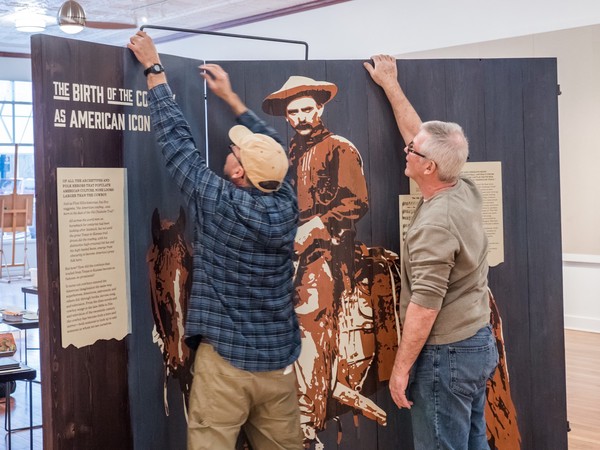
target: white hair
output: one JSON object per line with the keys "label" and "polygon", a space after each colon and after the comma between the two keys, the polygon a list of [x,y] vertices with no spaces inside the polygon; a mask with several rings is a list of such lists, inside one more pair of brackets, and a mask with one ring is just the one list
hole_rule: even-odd
{"label": "white hair", "polygon": [[431,121],[422,123],[421,128],[426,133],[426,138],[420,147],[427,157],[435,162],[437,166],[439,179],[443,182],[453,182],[457,180],[467,159],[469,154],[468,141],[461,126],[453,122]]}

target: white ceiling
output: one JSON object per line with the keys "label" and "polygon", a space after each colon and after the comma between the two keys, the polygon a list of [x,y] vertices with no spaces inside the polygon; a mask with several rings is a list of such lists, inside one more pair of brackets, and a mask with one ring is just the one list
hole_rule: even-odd
{"label": "white ceiling", "polygon": [[[333,3],[329,1],[285,0],[131,0],[78,0],[83,7],[88,21],[130,23],[133,28],[122,30],[115,30],[87,28],[75,35],[67,35],[57,27],[56,18],[58,11],[64,0],[0,0],[0,52],[23,53],[30,53],[30,33],[16,31],[15,20],[20,16],[31,17],[36,14],[42,16],[47,25],[45,34],[74,38],[99,43],[123,46],[138,27],[144,24],[193,29],[220,29],[224,24],[247,23],[257,16],[277,16],[291,10],[299,10]],[[152,36],[158,39],[167,37],[171,32],[152,30]]]}
{"label": "white ceiling", "polygon": [[[424,1],[404,0],[353,0],[324,8],[308,11],[263,22],[255,22],[227,30],[235,33],[255,35],[267,35],[307,41],[310,45],[310,59],[338,59],[365,58],[377,53],[400,55],[407,53],[555,31],[591,25],[600,24],[600,1],[596,0],[428,0]],[[177,43],[180,48],[188,40],[191,46],[201,38],[191,37]]]}
{"label": "white ceiling", "polygon": [[[410,0],[154,0],[80,0],[90,21],[129,21],[139,26],[146,15],[148,24],[192,28],[211,29],[246,35],[263,36],[306,41],[310,47],[310,59],[336,59],[365,58],[376,53],[402,54],[591,25],[600,24],[600,0],[460,0],[456,2],[445,0],[430,0],[418,2]],[[205,36],[183,35],[185,39],[171,40],[156,30],[148,30],[159,45],[159,51],[188,57],[214,59],[278,59],[286,57],[301,59],[301,47],[275,46],[283,55],[268,52],[255,41],[208,40]],[[0,52],[29,53],[29,34],[17,32],[14,27],[14,14],[28,7],[37,7],[52,24],[63,0],[0,0]],[[120,31],[86,29],[75,38],[121,46],[125,44],[135,29]],[[46,33],[65,36],[55,25],[48,27]],[[11,68],[0,67],[0,73]]]}

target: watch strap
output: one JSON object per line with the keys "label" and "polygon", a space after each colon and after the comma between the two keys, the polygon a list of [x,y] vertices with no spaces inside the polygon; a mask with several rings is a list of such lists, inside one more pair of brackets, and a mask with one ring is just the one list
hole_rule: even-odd
{"label": "watch strap", "polygon": [[164,67],[159,63],[154,63],[149,67],[144,70],[144,75],[146,76],[151,73],[156,74],[158,74],[164,72]]}

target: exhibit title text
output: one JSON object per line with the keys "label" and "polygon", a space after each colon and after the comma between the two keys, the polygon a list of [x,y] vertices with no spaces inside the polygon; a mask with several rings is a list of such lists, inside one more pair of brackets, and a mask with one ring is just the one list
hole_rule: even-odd
{"label": "exhibit title text", "polygon": [[[53,99],[57,101],[63,101],[71,103],[71,108],[55,108],[54,119],[54,126],[58,128],[70,128],[143,132],[151,132],[150,115],[139,113],[139,108],[148,108],[147,91],[87,84],[53,81]],[[132,112],[123,111],[124,107],[132,107]]]}

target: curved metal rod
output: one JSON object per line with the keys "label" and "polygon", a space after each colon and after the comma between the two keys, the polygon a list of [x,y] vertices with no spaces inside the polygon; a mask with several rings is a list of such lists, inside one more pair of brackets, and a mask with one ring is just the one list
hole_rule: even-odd
{"label": "curved metal rod", "polygon": [[305,60],[308,60],[308,54],[309,48],[307,42],[301,41],[272,38],[257,36],[235,34],[200,30],[170,27],[151,25],[142,25],[139,30],[143,31],[146,28],[178,32],[200,34],[246,39],[260,40],[292,44],[297,44],[305,46]]}

